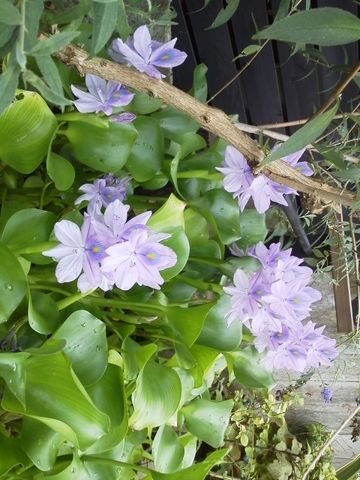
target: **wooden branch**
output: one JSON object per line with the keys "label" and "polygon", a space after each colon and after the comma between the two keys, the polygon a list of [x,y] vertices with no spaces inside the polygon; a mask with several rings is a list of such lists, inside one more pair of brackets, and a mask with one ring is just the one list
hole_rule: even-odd
{"label": "wooden branch", "polygon": [[[196,121],[201,127],[232,145],[246,157],[251,167],[256,170],[256,166],[264,159],[264,153],[255,141],[241,131],[230,120],[224,112],[216,108],[210,107],[170,84],[160,80],[155,79],[126,66],[101,58],[88,58],[89,54],[80,48],[70,44],[57,54],[58,58],[66,65],[75,66],[81,75],[91,74],[123,84],[134,89],[145,93],[153,97],[161,99],[164,103],[177,109]],[[323,182],[303,175],[281,160],[277,160],[263,168],[262,172],[272,180],[313,196],[327,204],[340,204],[351,205],[355,199],[355,195],[331,186]]]}

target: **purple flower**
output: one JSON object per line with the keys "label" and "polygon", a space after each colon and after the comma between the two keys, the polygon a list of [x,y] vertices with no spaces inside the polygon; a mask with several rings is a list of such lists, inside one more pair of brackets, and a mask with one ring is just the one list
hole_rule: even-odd
{"label": "purple flower", "polygon": [[129,123],[133,122],[136,118],[136,115],[130,112],[123,112],[123,113],[115,115],[111,115],[110,117],[110,121],[117,123]]}
{"label": "purple flower", "polygon": [[88,92],[85,92],[71,84],[71,89],[73,93],[78,99],[74,101],[76,108],[82,113],[98,112],[102,111],[108,116],[112,114],[112,109],[115,107],[119,107],[127,105],[132,101],[134,94],[131,94],[127,89],[119,84],[112,81],[107,81],[94,75],[86,74],[85,81]]}
{"label": "purple flower", "polygon": [[87,209],[89,214],[100,213],[102,207],[105,207],[117,200],[123,201],[126,195],[127,188],[130,181],[129,175],[121,179],[110,174],[108,174],[102,179],[95,180],[93,184],[84,184],[78,189],[84,193],[74,201],[77,206],[83,201],[89,201]]}
{"label": "purple flower", "polygon": [[109,289],[111,284],[108,278],[104,275],[100,269],[100,263],[105,256],[106,248],[110,245],[107,238],[96,233],[93,228],[93,219],[86,214],[81,230],[74,222],[63,220],[56,223],[54,229],[55,236],[60,244],[53,248],[44,252],[43,255],[53,258],[58,263],[55,273],[59,283],[71,282],[79,277],[78,282],[78,288],[84,292],[90,289],[99,287],[105,291]]}
{"label": "purple flower", "polygon": [[[225,190],[233,194],[233,197],[238,199],[240,210],[243,211],[251,197],[256,209],[259,213],[264,213],[269,207],[271,201],[287,206],[287,202],[284,198],[284,194],[296,194],[297,192],[291,188],[277,183],[269,179],[265,176],[261,174],[255,177],[254,176],[244,156],[232,146],[228,146],[225,151],[223,167],[216,168],[224,174],[224,186]],[[309,167],[305,168],[304,165],[307,166],[306,162],[297,162],[305,150],[301,150],[282,159],[295,168],[300,169],[303,174],[309,175],[313,173]]]}
{"label": "purple flower", "polygon": [[179,65],[183,63],[187,57],[186,53],[174,48],[177,38],[173,39],[167,43],[163,43],[152,41],[148,28],[145,25],[138,28],[134,33],[133,37],[127,39],[125,43],[119,38],[113,40],[109,53],[112,59],[120,63],[127,63],[133,66],[141,72],[144,72],[151,77],[160,78],[164,77],[156,67],[171,68]]}
{"label": "purple flower", "polygon": [[176,254],[169,248],[159,243],[171,235],[165,234],[154,234],[147,230],[134,228],[130,234],[128,240],[110,247],[105,252],[109,255],[102,261],[102,271],[110,276],[118,288],[122,290],[128,290],[136,284],[150,287],[158,290],[164,281],[159,272],[164,269],[169,268],[175,265],[177,260]]}
{"label": "purple flower", "polygon": [[333,393],[333,392],[328,386],[324,386],[323,391],[322,389],[321,394],[323,398],[325,403],[329,403],[332,401]]}

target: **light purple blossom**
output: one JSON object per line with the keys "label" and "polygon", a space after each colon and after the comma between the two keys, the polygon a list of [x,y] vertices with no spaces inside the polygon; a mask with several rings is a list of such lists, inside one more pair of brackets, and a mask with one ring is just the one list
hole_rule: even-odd
{"label": "light purple blossom", "polygon": [[105,291],[109,289],[112,284],[100,269],[100,263],[106,254],[105,250],[109,246],[109,242],[107,238],[96,233],[93,228],[93,221],[91,217],[86,215],[82,226],[80,229],[77,224],[67,220],[63,220],[55,224],[54,231],[56,239],[61,243],[53,248],[44,252],[43,255],[50,257],[58,262],[55,273],[59,283],[71,282],[78,278],[78,288],[83,292],[93,288],[99,287]]}
{"label": "light purple blossom", "polygon": [[100,213],[102,207],[105,207],[116,200],[123,201],[126,195],[126,192],[131,178],[127,176],[121,179],[110,174],[107,174],[104,178],[95,180],[92,184],[84,184],[78,189],[84,193],[74,201],[76,205],[77,205],[84,201],[90,202],[88,204],[87,210],[89,214]]}
{"label": "light purple blossom", "polygon": [[187,57],[186,53],[174,48],[177,38],[165,43],[162,43],[152,40],[147,26],[143,25],[135,30],[133,37],[129,37],[124,43],[120,38],[113,40],[109,53],[112,59],[120,63],[126,63],[134,67],[141,72],[143,72],[152,77],[161,79],[164,75],[155,67],[166,68],[171,68],[179,65],[183,63]]}
{"label": "light purple blossom", "polygon": [[86,74],[85,81],[88,92],[86,92],[72,85],[70,86],[73,93],[78,99],[74,101],[75,106],[81,113],[100,112],[104,112],[107,116],[111,115],[114,107],[121,107],[127,105],[132,101],[134,94],[132,94],[124,87],[122,85],[112,81],[107,81],[94,75]]}
{"label": "light purple blossom", "polygon": [[128,240],[110,247],[105,252],[109,255],[102,261],[102,271],[112,277],[114,282],[119,289],[124,290],[128,290],[136,284],[150,287],[158,290],[164,281],[159,272],[175,265],[177,260],[175,253],[169,248],[159,243],[171,235],[165,234],[155,234],[143,229],[135,229],[131,231]]}
{"label": "light purple blossom", "polygon": [[130,112],[123,112],[123,113],[110,116],[110,121],[114,122],[115,123],[129,123],[133,122],[136,118],[136,115]]}
{"label": "light purple blossom", "polygon": [[323,398],[325,403],[330,403],[332,400],[333,395],[333,391],[327,386],[325,386],[321,392],[321,394]]}
{"label": "light purple blossom", "polygon": [[[233,197],[238,199],[240,210],[243,211],[251,197],[256,209],[259,213],[264,213],[269,207],[271,201],[287,206],[287,203],[284,197],[285,194],[297,194],[295,190],[284,185],[280,185],[261,174],[255,177],[252,172],[244,156],[232,146],[228,146],[225,151],[223,166],[216,169],[224,174],[224,186],[225,190],[233,194]],[[306,175],[312,175],[312,170],[308,167],[306,162],[297,162],[305,150],[301,150],[283,158],[283,160]]]}
{"label": "light purple blossom", "polygon": [[258,351],[262,352],[265,365],[270,369],[288,369],[301,372],[309,368],[316,368],[322,365],[328,366],[338,354],[335,347],[335,341],[323,335],[324,327],[317,327],[313,322],[301,323],[305,318],[309,316],[312,303],[322,298],[320,292],[308,285],[311,280],[311,269],[302,265],[302,260],[291,255],[291,249],[281,251],[280,244],[271,244],[268,248],[261,242],[246,252],[234,250],[237,255],[250,255],[258,260],[261,265],[260,269],[254,274],[247,274],[240,269],[236,270],[233,281],[234,286],[229,286],[224,288],[225,293],[229,295],[231,307],[226,316],[229,324],[239,320],[247,326],[254,337],[254,344]]}

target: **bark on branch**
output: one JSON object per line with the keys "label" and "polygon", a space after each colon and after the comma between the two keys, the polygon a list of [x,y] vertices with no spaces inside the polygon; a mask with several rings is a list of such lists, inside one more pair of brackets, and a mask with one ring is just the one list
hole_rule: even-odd
{"label": "bark on branch", "polygon": [[[93,74],[108,80],[112,80],[162,100],[166,104],[175,108],[193,119],[204,129],[231,144],[245,156],[253,169],[260,163],[265,155],[254,140],[240,130],[236,125],[232,123],[224,112],[216,108],[211,107],[201,102],[170,84],[150,77],[133,69],[102,58],[89,58],[89,54],[80,48],[73,45],[69,45],[56,55],[66,65],[75,66],[81,75]],[[262,169],[262,173],[274,181],[288,186],[312,196],[326,204],[332,204],[336,209],[336,204],[352,205],[355,199],[355,195],[347,191],[340,190],[321,181],[303,175],[281,160],[276,160]]]}

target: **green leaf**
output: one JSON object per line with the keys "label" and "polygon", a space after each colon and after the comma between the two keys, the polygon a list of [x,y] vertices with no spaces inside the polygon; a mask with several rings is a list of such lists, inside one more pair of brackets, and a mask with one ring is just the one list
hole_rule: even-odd
{"label": "green leaf", "polygon": [[0,116],[13,100],[15,96],[17,86],[20,73],[20,67],[16,64],[14,65],[10,65],[0,76]]}
{"label": "green leaf", "polygon": [[2,161],[20,173],[28,174],[32,172],[39,166],[46,154],[53,134],[57,126],[55,117],[41,96],[34,92],[23,91],[19,91],[16,101],[10,105],[0,117],[0,157]]}
{"label": "green leaf", "polygon": [[208,224],[206,220],[202,215],[192,208],[187,208],[184,213],[185,227],[185,231],[189,241],[190,245],[201,245],[206,243],[209,239],[209,231]]}
{"label": "green leaf", "polygon": [[138,116],[133,124],[138,132],[138,136],[133,146],[127,165],[131,175],[136,181],[143,182],[152,179],[159,170],[160,170],[164,156],[164,141],[159,122],[152,117]]}
{"label": "green leaf", "polygon": [[62,49],[78,36],[81,33],[77,31],[64,31],[51,36],[45,40],[39,40],[31,49],[28,53],[30,55],[51,55],[57,52]]}
{"label": "green leaf", "polygon": [[[7,222],[3,231],[1,240],[12,250],[21,250],[34,245],[48,241],[56,220],[56,216],[51,212],[32,208],[21,210],[12,215]],[[45,264],[49,263],[48,259],[40,254],[32,254],[30,255],[24,255],[24,257],[34,263],[41,264]]]}
{"label": "green leaf", "polygon": [[321,114],[316,116],[315,118],[309,121],[302,127],[298,130],[287,140],[261,162],[261,165],[265,165],[273,161],[284,157],[300,150],[313,142],[324,132],[331,122],[335,115],[338,108],[338,102],[332,108]]}
{"label": "green leaf", "polygon": [[151,473],[153,480],[204,480],[207,476],[210,470],[217,464],[221,461],[228,451],[227,449],[223,449],[215,451],[208,455],[206,459],[192,466],[174,473],[168,474],[161,473],[153,471]]}
{"label": "green leaf", "polygon": [[233,61],[237,60],[238,58],[242,58],[250,55],[254,55],[256,53],[262,48],[261,45],[260,45],[253,44],[249,45],[242,50],[241,53],[233,58]]}
{"label": "green leaf", "polygon": [[21,353],[0,353],[0,377],[2,377],[6,383],[7,386],[11,392],[17,399],[22,405],[25,405],[25,375],[24,364],[25,360],[29,357],[28,353],[23,352]]}
{"label": "green leaf", "polygon": [[80,310],[71,314],[55,333],[51,337],[52,340],[58,340],[62,339],[66,341],[66,345],[63,351],[69,359],[77,376],[84,385],[89,385],[93,384],[99,380],[106,370],[108,353],[105,324],[88,312],[84,310]]}
{"label": "green leaf", "polygon": [[108,2],[104,2],[97,0],[92,0],[91,4],[93,12],[93,26],[91,46],[91,51],[92,55],[97,54],[105,45],[111,36],[117,24],[117,19],[119,11],[119,6],[117,0],[113,0]]}
{"label": "green leaf", "polygon": [[129,421],[129,425],[136,430],[140,430],[147,427],[153,427],[161,425],[167,421],[178,409],[181,397],[181,381],[176,371],[171,368],[149,361],[142,369],[136,381],[136,388],[132,397],[134,411]]}
{"label": "green leaf", "polygon": [[167,281],[173,278],[181,272],[184,268],[189,258],[190,248],[188,240],[184,230],[180,227],[175,227],[173,228],[167,228],[161,231],[171,234],[171,237],[163,241],[162,240],[162,244],[172,249],[176,253],[177,257],[177,261],[174,266],[161,271],[161,276]]}
{"label": "green leaf", "polygon": [[149,96],[142,92],[136,92],[136,94],[130,105],[126,107],[128,111],[132,112],[138,115],[146,115],[154,112],[160,109],[162,104],[162,100]]}
{"label": "green leaf", "polygon": [[26,383],[26,409],[21,405],[10,392],[9,389],[5,389],[4,396],[2,402],[2,408],[8,411],[24,415],[41,421],[83,450],[91,446],[98,438],[107,433],[109,426],[109,417],[98,410],[93,403],[80,382],[71,369],[70,363],[62,352],[47,355],[45,362],[43,355],[36,355],[27,359],[24,364]]}
{"label": "green leaf", "polygon": [[87,451],[88,454],[95,454],[106,451],[116,446],[122,441],[126,434],[128,426],[127,401],[124,389],[124,384],[122,372],[118,365],[114,365],[109,363],[105,373],[99,381],[87,388],[89,395],[98,409],[107,414],[110,420],[110,428],[109,432],[97,440]]}
{"label": "green leaf", "polygon": [[239,347],[242,337],[242,324],[239,322],[234,322],[230,325],[227,324],[226,315],[230,309],[230,298],[226,295],[224,295],[219,298],[217,302],[210,310],[207,315],[202,329],[196,343],[221,351],[232,351]]}
{"label": "green leaf", "polygon": [[26,292],[26,278],[22,268],[14,254],[1,242],[0,245],[0,256],[1,260],[0,265],[0,323],[6,322],[10,316],[20,304]]}
{"label": "green leaf", "polygon": [[63,97],[63,90],[61,78],[57,67],[54,61],[51,56],[42,55],[40,56],[36,56],[35,59],[43,78],[49,86],[53,93],[60,97]]}
{"label": "green leaf", "polygon": [[256,350],[252,348],[246,348],[240,351],[229,353],[234,363],[234,371],[236,378],[241,385],[250,388],[264,388],[271,389],[275,384],[271,372],[264,367],[260,356]]}
{"label": "green leaf", "polygon": [[108,128],[101,128],[82,122],[70,122],[65,132],[64,132],[68,138],[75,156],[78,161],[96,170],[103,172],[115,172],[121,169],[127,161],[130,155],[133,144],[137,136],[136,129],[131,125],[117,124],[111,121]]}
{"label": "green leaf", "polygon": [[0,5],[0,14],[1,22],[7,25],[20,25],[22,22],[22,18],[19,10],[13,5],[11,1],[7,0],[1,0]]}
{"label": "green leaf", "polygon": [[264,241],[268,232],[266,225],[266,215],[258,213],[255,209],[246,209],[240,213],[240,228],[241,236],[240,240],[236,242],[239,247],[245,250],[248,247],[256,244],[261,241]]}
{"label": "green leaf", "polygon": [[233,16],[239,5],[240,1],[241,0],[227,0],[227,6],[224,8],[220,10],[220,11],[210,26],[204,30],[208,30],[216,28],[226,23]]}
{"label": "green leaf", "polygon": [[44,9],[44,4],[43,0],[26,0],[25,17],[25,32],[24,45],[26,52],[33,47],[37,41],[38,32],[40,20],[42,13]]}
{"label": "green leaf", "polygon": [[229,193],[222,189],[212,189],[191,205],[194,209],[199,210],[202,215],[208,220],[215,229],[222,243],[228,245],[241,238],[240,223],[240,214],[238,204]]}
{"label": "green leaf", "polygon": [[126,40],[132,30],[129,25],[128,21],[128,17],[125,9],[124,0],[118,0],[119,8],[118,18],[117,23],[117,29],[121,38],[124,40]]}
{"label": "green leaf", "polygon": [[154,464],[156,471],[164,473],[171,473],[176,471],[180,467],[184,457],[184,448],[174,430],[169,425],[162,425],[158,430],[154,438],[152,446],[152,452],[154,459]]}
{"label": "green leaf", "polygon": [[208,69],[205,64],[198,64],[195,68],[193,75],[193,85],[190,93],[197,99],[202,102],[206,102],[208,93],[208,89],[206,76]]}
{"label": "green leaf", "polygon": [[167,229],[179,226],[184,228],[184,210],[186,206],[184,202],[180,200],[174,195],[172,193],[162,207],[155,212],[149,220],[148,225],[154,230],[158,232],[163,232]]}
{"label": "green leaf", "polygon": [[206,317],[211,307],[211,303],[208,304],[186,308],[176,307],[166,307],[166,313],[170,326],[178,337],[189,347],[196,341],[202,329]]}
{"label": "green leaf", "polygon": [[65,440],[59,433],[53,430],[43,423],[34,419],[25,417],[22,422],[21,439],[21,447],[26,454],[38,469],[45,471],[54,467],[56,460],[59,447]]}
{"label": "green leaf", "polygon": [[360,21],[356,16],[345,10],[329,7],[324,7],[297,12],[292,15],[281,19],[275,22],[266,29],[256,33],[252,38],[259,39],[270,39],[288,42],[305,43],[315,44],[321,46],[329,46],[342,45],[360,40]]}
{"label": "green leaf", "polygon": [[75,171],[73,165],[65,158],[51,151],[46,161],[47,170],[49,177],[54,181],[56,189],[61,191],[65,191],[69,189],[72,185],[75,179]]}
{"label": "green leaf", "polygon": [[[25,466],[30,462],[21,448],[20,442],[18,438],[6,437],[0,433],[0,475],[2,476],[15,466],[21,464]],[[10,478],[8,475],[6,478]]]}
{"label": "green leaf", "polygon": [[220,448],[224,443],[224,436],[230,417],[233,406],[233,400],[219,401],[212,401],[198,398],[194,400],[186,406],[182,408],[181,412],[184,416],[186,427],[191,433],[214,448]]}
{"label": "green leaf", "polygon": [[13,34],[16,27],[10,25],[6,25],[2,23],[0,23],[0,48],[5,46],[6,48],[6,45],[10,40]]}
{"label": "green leaf", "polygon": [[318,143],[314,145],[317,151],[329,162],[338,168],[342,170],[346,169],[347,165],[341,153],[330,146],[323,144]]}
{"label": "green leaf", "polygon": [[43,97],[49,102],[62,107],[69,105],[71,105],[71,101],[65,98],[62,93],[58,94],[56,91],[51,88],[37,75],[28,69],[23,75],[23,79],[35,88],[41,95]]}
{"label": "green leaf", "polygon": [[165,137],[178,143],[181,143],[183,135],[190,132],[195,132],[199,129],[199,125],[194,121],[184,114],[171,107],[166,107],[160,111],[153,114],[152,113],[152,117],[157,119],[160,121],[160,125],[163,131]]}
{"label": "green leaf", "polygon": [[58,325],[59,317],[59,311],[55,301],[47,294],[36,291],[29,295],[28,312],[28,319],[30,327],[35,331],[42,334],[48,334],[54,332],[54,331]]}

